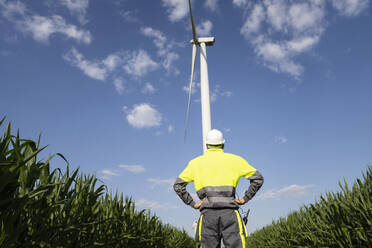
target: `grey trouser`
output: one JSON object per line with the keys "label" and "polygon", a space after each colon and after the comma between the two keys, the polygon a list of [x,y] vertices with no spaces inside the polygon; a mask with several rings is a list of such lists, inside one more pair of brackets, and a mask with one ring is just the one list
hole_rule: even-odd
{"label": "grey trouser", "polygon": [[246,248],[245,239],[247,236],[247,231],[245,226],[238,211],[234,209],[206,209],[201,215],[199,219],[195,237],[196,241],[199,242],[202,248],[219,248],[221,243],[221,239],[223,239],[223,242],[226,248]]}

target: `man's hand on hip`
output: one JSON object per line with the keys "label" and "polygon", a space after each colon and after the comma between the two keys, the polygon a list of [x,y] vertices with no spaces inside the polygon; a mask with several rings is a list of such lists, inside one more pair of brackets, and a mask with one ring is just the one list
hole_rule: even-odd
{"label": "man's hand on hip", "polygon": [[203,198],[201,201],[195,204],[194,204],[193,208],[196,209],[200,209],[201,206],[206,199],[207,198]]}
{"label": "man's hand on hip", "polygon": [[244,205],[246,203],[244,199],[242,198],[240,199],[235,199],[235,202],[240,205]]}

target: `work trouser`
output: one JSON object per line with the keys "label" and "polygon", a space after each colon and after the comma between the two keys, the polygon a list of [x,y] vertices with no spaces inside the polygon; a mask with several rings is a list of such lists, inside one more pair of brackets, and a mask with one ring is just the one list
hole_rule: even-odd
{"label": "work trouser", "polygon": [[201,215],[199,219],[197,228],[195,236],[196,241],[199,242],[202,248],[219,248],[221,243],[221,239],[223,239],[223,242],[226,248],[246,248],[245,239],[248,235],[244,222],[242,220],[238,210],[232,209],[206,209]]}

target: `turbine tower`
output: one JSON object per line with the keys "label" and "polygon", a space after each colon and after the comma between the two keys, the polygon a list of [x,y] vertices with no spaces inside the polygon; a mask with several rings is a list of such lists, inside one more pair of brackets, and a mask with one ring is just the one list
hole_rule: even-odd
{"label": "turbine tower", "polygon": [[208,46],[212,46],[215,40],[214,37],[202,37],[198,38],[196,34],[196,30],[193,17],[191,4],[191,0],[188,0],[189,6],[193,38],[191,42],[193,48],[192,51],[192,61],[190,81],[189,87],[188,102],[186,119],[185,132],[185,140],[186,138],[189,118],[191,98],[193,81],[195,65],[195,61],[197,49],[198,45],[200,48],[200,73],[201,95],[201,103],[202,123],[202,127],[203,151],[206,152],[206,137],[207,133],[211,130],[211,122],[210,99],[209,88],[208,69],[206,47]]}

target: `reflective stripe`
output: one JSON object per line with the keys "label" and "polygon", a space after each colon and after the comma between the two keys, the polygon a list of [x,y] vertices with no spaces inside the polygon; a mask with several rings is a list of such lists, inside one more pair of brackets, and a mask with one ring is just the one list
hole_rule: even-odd
{"label": "reflective stripe", "polygon": [[236,189],[232,186],[209,186],[202,188],[207,191],[233,191]]}
{"label": "reflective stripe", "polygon": [[239,232],[241,239],[242,243],[242,247],[245,248],[246,248],[245,239],[244,231],[243,230],[243,223],[240,216],[239,212],[236,209],[235,212],[238,220],[239,228]]}
{"label": "reflective stripe", "polygon": [[200,218],[199,227],[199,241],[201,244],[201,233],[202,225],[203,213]]}
{"label": "reflective stripe", "polygon": [[234,201],[234,198],[232,197],[209,197],[206,199],[208,199],[210,203],[221,202],[225,202],[229,203]]}
{"label": "reflective stripe", "polygon": [[236,189],[232,186],[207,186],[200,190],[208,191],[206,192],[211,191],[227,191],[234,192],[235,190]]}
{"label": "reflective stripe", "polygon": [[206,197],[210,197],[219,196],[225,197],[234,196],[235,194],[235,188],[232,186],[208,186],[203,188],[198,191],[197,192],[199,198],[202,199]]}

